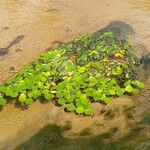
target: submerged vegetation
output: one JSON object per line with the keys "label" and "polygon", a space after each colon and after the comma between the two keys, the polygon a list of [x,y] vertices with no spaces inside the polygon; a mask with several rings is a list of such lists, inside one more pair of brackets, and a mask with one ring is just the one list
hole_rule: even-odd
{"label": "submerged vegetation", "polygon": [[112,128],[112,130],[99,135],[90,135],[89,137],[89,132],[87,132],[87,131],[91,131],[87,128],[85,133],[85,130],[81,131],[80,136],[75,138],[70,138],[64,137],[64,134],[67,130],[65,126],[47,125],[42,129],[25,142],[17,146],[16,150],[24,150],[28,149],[37,150],[62,150],[66,149],[71,150],[99,150],[97,149],[104,150],[149,150],[150,148],[150,144],[148,140],[147,141],[148,137],[143,131],[145,129],[135,129],[131,130],[131,132],[122,137],[118,139],[114,140],[114,135],[113,131],[117,129]]}
{"label": "submerged vegetation", "polygon": [[43,98],[47,101],[54,100],[60,105],[64,105],[66,110],[70,112],[75,112],[78,114],[92,115],[93,111],[91,105],[92,102],[101,102],[106,104],[110,102],[113,97],[117,97],[121,96],[125,94],[137,94],[144,87],[143,83],[136,80],[136,69],[139,63],[135,55],[135,52],[129,41],[125,40],[118,40],[116,36],[113,32],[105,32],[99,36],[91,35],[87,35],[76,38],[70,42],[62,45],[42,55],[35,61],[31,64],[26,66],[12,79],[6,82],[4,85],[0,86],[0,105],[5,105],[7,101],[12,100],[10,99],[14,98],[22,104],[29,105],[38,99]]}

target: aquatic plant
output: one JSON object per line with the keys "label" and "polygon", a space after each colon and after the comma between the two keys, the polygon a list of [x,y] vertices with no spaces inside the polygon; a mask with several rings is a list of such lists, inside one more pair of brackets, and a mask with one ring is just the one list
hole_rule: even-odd
{"label": "aquatic plant", "polygon": [[136,94],[145,86],[140,81],[136,80],[136,69],[139,63],[136,57],[135,52],[128,40],[117,41],[117,38],[113,32],[105,32],[99,36],[89,35],[81,36],[76,38],[70,42],[62,45],[52,50],[41,55],[37,60],[30,64],[25,66],[13,79],[7,81],[4,85],[0,86],[0,105],[2,106],[6,104],[6,102],[14,98],[19,101],[23,105],[29,105],[38,99],[43,98],[47,101],[54,100],[60,105],[65,105],[66,110],[70,112],[75,112],[78,114],[93,115],[93,110],[91,106],[91,102],[101,102],[107,104],[115,97],[121,96],[125,94]]}

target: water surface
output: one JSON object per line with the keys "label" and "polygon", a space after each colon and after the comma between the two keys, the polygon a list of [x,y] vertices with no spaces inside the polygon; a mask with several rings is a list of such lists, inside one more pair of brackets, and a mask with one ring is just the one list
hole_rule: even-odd
{"label": "water surface", "polygon": [[[6,54],[0,56],[0,83],[4,82],[7,79],[16,74],[19,69],[24,65],[32,61],[42,53],[48,49],[58,45],[61,42],[66,42],[70,40],[74,37],[81,34],[94,33],[103,30],[111,30],[122,35],[128,36],[135,47],[137,55],[139,59],[143,56],[149,55],[150,51],[150,28],[150,0],[144,0],[91,0],[82,1],[80,0],[6,0],[0,0],[0,50],[4,48],[9,48]],[[74,150],[82,150],[86,149],[93,150],[101,148],[103,150],[149,150],[150,130],[150,113],[149,109],[150,105],[150,81],[149,74],[150,70],[141,66],[139,78],[144,82],[146,86],[142,93],[133,97],[122,97],[105,106],[97,104],[93,106],[96,111],[95,116],[89,117],[77,116],[73,114],[65,113],[62,107],[57,107],[50,103],[42,104],[37,102],[28,108],[23,110],[15,107],[13,103],[6,106],[0,113],[0,149],[5,150],[20,149],[54,149],[59,150],[63,149]],[[19,40],[15,40],[19,37],[23,37]]]}

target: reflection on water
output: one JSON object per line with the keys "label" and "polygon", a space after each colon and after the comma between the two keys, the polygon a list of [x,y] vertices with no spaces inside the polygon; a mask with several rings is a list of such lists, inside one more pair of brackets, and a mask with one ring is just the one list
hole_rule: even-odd
{"label": "reflection on water", "polygon": [[130,1],[133,5],[134,8],[141,8],[143,10],[150,10],[150,0],[130,0]]}

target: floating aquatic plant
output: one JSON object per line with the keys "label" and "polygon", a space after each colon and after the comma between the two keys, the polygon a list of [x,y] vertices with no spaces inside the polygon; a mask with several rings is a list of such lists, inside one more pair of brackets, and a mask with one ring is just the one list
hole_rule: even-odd
{"label": "floating aquatic plant", "polygon": [[126,40],[118,41],[114,33],[112,32],[105,32],[99,36],[89,35],[81,36],[76,38],[70,42],[62,45],[50,51],[43,54],[35,61],[31,64],[27,65],[12,79],[7,81],[4,85],[0,86],[0,104],[1,106],[5,105],[7,101],[15,98],[17,100],[23,105],[29,105],[38,99],[43,98],[47,101],[54,100],[60,105],[64,105],[67,111],[71,112],[75,112],[78,114],[92,115],[93,111],[91,105],[92,102],[99,102],[107,104],[111,101],[113,97],[117,97],[121,96],[125,94],[135,94],[139,93],[144,86],[141,82],[136,80],[136,69],[138,65],[138,61],[136,57],[135,52],[129,41]]}

